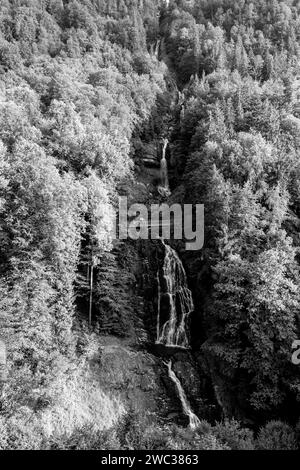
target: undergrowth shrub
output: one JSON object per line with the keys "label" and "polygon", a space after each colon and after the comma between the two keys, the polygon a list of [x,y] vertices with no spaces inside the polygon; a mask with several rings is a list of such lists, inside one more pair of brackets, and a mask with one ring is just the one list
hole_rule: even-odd
{"label": "undergrowth shrub", "polygon": [[286,423],[279,421],[271,421],[260,429],[257,439],[256,448],[262,450],[293,450],[297,449],[297,443],[296,434],[292,427]]}
{"label": "undergrowth shrub", "polygon": [[44,442],[43,447],[52,450],[120,450],[120,444],[116,436],[115,430],[105,430],[101,431],[92,429],[88,426],[84,426],[77,429],[69,436],[62,436],[58,438],[53,438],[48,441]]}
{"label": "undergrowth shrub", "polygon": [[242,428],[239,422],[233,419],[231,420],[226,420],[221,423],[217,423],[213,430],[213,435],[222,443],[228,446],[232,450],[254,450],[254,445],[253,432],[246,428]]}

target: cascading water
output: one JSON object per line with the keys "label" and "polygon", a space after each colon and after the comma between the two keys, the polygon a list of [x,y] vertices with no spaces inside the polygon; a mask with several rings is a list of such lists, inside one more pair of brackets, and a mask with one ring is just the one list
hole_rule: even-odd
{"label": "cascading water", "polygon": [[157,278],[158,284],[158,296],[157,337],[156,344],[161,344],[171,347],[189,348],[189,340],[187,332],[187,321],[189,316],[194,309],[192,295],[187,285],[187,277],[183,265],[176,252],[169,245],[165,245],[165,255],[162,273],[162,279],[158,272]]}
{"label": "cascading water", "polygon": [[160,46],[161,40],[159,39],[155,42],[157,43],[152,43],[150,47],[150,54],[158,59],[159,59]]}
{"label": "cascading water", "polygon": [[196,429],[200,424],[200,421],[198,417],[192,412],[191,408],[181,384],[178,378],[172,368],[172,361],[168,361],[170,362],[167,364],[168,370],[168,374],[170,378],[174,383],[176,386],[178,393],[182,406],[184,413],[188,416],[189,420],[189,425],[192,430]]}
{"label": "cascading water", "polygon": [[157,40],[155,48],[155,52],[154,53],[156,58],[158,59],[159,57],[160,44],[160,40]]}
{"label": "cascading water", "polygon": [[162,156],[160,164],[160,176],[161,182],[159,187],[158,190],[161,195],[166,197],[170,196],[171,193],[169,185],[168,172],[168,165],[166,157],[166,152],[168,145],[168,139],[164,139],[164,142]]}

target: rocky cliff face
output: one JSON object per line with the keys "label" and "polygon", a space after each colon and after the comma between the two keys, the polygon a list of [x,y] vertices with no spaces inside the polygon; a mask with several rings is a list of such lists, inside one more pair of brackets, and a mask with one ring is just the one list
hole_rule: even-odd
{"label": "rocky cliff face", "polygon": [[[206,398],[213,395],[209,375],[209,371],[204,359],[191,348],[184,349],[156,344],[157,334],[158,289],[157,272],[163,268],[165,252],[162,242],[153,240],[135,241],[127,240],[123,242],[116,242],[114,250],[103,258],[95,276],[101,288],[97,290],[94,307],[95,328],[98,332],[99,350],[92,362],[97,371],[101,388],[119,397],[125,408],[154,417],[165,422],[175,422],[188,426],[188,418],[183,412],[178,393],[168,374],[167,362],[171,359],[173,369],[180,381],[193,410],[200,418],[211,419],[217,418],[219,414],[218,402],[212,403]],[[152,168],[142,164],[136,178],[136,182],[126,186],[129,203],[138,202],[148,205],[153,202],[164,202],[158,193],[155,176],[159,174],[157,169],[154,177]],[[147,148],[157,149],[157,155],[151,154],[153,161],[159,161],[159,146],[154,143]]]}
{"label": "rocky cliff face", "polygon": [[[183,387],[194,411],[201,418],[210,419],[217,416],[217,404],[210,404],[207,399],[210,389],[210,384],[204,369],[200,369],[197,359],[193,351],[155,345],[157,313],[157,286],[154,271],[153,252],[157,250],[152,245],[149,249],[141,247],[131,247],[130,256],[133,263],[125,268],[119,270],[120,285],[111,285],[112,289],[117,288],[116,294],[118,308],[107,309],[106,300],[99,303],[102,307],[96,313],[100,328],[99,343],[100,348],[93,361],[98,369],[99,381],[103,390],[112,393],[120,398],[127,410],[132,409],[139,413],[148,414],[167,422],[176,422],[184,425],[188,423],[187,417],[183,414],[181,404],[176,390],[173,383],[168,376],[167,361],[171,359],[173,364],[173,368]],[[130,288],[125,283],[130,278]],[[157,262],[160,262],[158,253]]]}

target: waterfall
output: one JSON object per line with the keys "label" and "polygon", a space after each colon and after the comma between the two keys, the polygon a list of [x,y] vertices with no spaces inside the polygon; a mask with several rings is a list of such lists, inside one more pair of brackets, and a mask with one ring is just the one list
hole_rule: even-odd
{"label": "waterfall", "polygon": [[168,139],[164,139],[164,142],[162,156],[160,164],[160,173],[161,183],[158,189],[159,193],[163,196],[167,196],[166,197],[170,196],[171,192],[170,192],[168,176],[168,166],[166,158],[166,152],[168,145]]}
{"label": "waterfall", "polygon": [[[189,341],[187,331],[187,320],[189,316],[194,309],[192,295],[187,285],[187,277],[183,265],[176,252],[169,245],[165,245],[165,255],[163,267],[163,276],[162,283],[158,272],[158,304],[157,327],[157,337],[156,344],[161,344],[168,346],[187,348],[189,347]],[[167,318],[163,325],[161,325],[162,319],[162,312],[164,309],[165,314],[167,309]]]}
{"label": "waterfall", "polygon": [[161,186],[167,190],[169,190],[168,171],[168,166],[166,158],[166,152],[168,144],[168,140],[166,139],[165,138],[163,149],[161,161]]}
{"label": "waterfall", "polygon": [[189,425],[192,430],[196,429],[200,424],[200,421],[198,417],[192,412],[191,407],[188,401],[182,386],[178,378],[172,368],[172,361],[168,361],[170,362],[167,364],[168,370],[168,374],[170,378],[174,383],[176,386],[178,393],[182,406],[184,413],[188,416],[189,420]]}
{"label": "waterfall", "polygon": [[150,54],[158,59],[159,59],[159,55],[161,39],[157,39],[156,43],[152,43],[150,46]]}
{"label": "waterfall", "polygon": [[160,42],[160,40],[157,40],[155,47],[155,49],[154,54],[157,59],[159,58]]}

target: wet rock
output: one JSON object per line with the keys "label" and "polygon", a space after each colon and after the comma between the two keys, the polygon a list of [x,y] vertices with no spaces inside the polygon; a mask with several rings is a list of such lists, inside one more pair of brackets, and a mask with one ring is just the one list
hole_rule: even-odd
{"label": "wet rock", "polygon": [[155,140],[155,141],[152,142],[147,144],[144,144],[142,149],[141,150],[142,156],[142,160],[145,166],[154,167],[159,168],[160,166],[160,146],[159,142]]}

